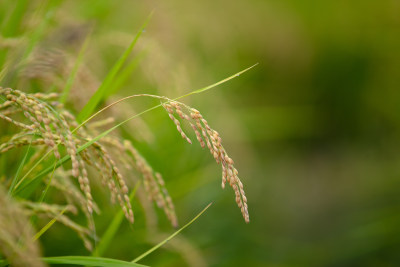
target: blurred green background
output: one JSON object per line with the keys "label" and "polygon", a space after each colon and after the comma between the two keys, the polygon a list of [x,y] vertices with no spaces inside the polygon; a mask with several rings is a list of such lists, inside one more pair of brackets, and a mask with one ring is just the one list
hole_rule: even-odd
{"label": "blurred green background", "polygon": [[[220,166],[216,165],[209,153],[198,146],[186,144],[175,131],[173,124],[161,109],[141,117],[147,124],[147,132],[137,136],[132,132],[135,143],[154,168],[163,174],[175,203],[181,226],[211,201],[212,207],[182,234],[183,239],[154,253],[141,263],[159,266],[400,266],[400,153],[397,149],[400,145],[400,3],[396,0],[336,1],[255,0],[243,1],[206,0],[200,1],[122,1],[88,0],[84,1],[61,1],[46,36],[53,36],[71,29],[94,28],[85,63],[100,82],[153,9],[154,13],[134,52],[141,58],[138,67],[118,94],[122,96],[139,93],[153,93],[175,97],[218,81],[258,62],[254,69],[215,89],[182,100],[202,112],[213,128],[220,132],[225,147],[235,163],[244,184],[249,204],[250,224],[246,225],[235,203],[232,189],[220,189]],[[139,210],[132,228],[125,222],[106,256],[130,260],[163,238],[147,231]],[[61,226],[56,226],[42,238],[45,255],[87,254],[77,237]],[[104,212],[96,218],[98,233],[104,231],[118,207],[111,207],[106,199],[98,201]],[[158,213],[159,227],[164,234],[174,232],[162,214]],[[26,1],[26,17],[38,11],[41,1]],[[14,1],[9,1],[0,16],[7,18]],[[129,103],[138,111],[149,105],[133,101]],[[26,25],[22,24],[14,35],[24,31]],[[128,135],[130,128],[124,128],[123,134]]]}

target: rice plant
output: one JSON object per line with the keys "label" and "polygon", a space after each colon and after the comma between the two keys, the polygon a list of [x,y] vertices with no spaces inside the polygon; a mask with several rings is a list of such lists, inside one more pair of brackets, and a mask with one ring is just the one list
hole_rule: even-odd
{"label": "rice plant", "polygon": [[[145,203],[152,202],[164,212],[172,227],[176,229],[179,225],[174,203],[162,174],[152,167],[129,137],[124,137],[119,128],[132,120],[142,120],[141,116],[156,109],[163,109],[175,125],[179,134],[191,145],[194,137],[202,148],[206,148],[222,169],[222,189],[228,183],[234,192],[236,202],[246,223],[250,222],[246,195],[237,170],[222,143],[222,137],[208,122],[198,110],[182,102],[184,97],[201,93],[238,76],[250,68],[244,70],[216,83],[176,98],[145,93],[122,97],[112,103],[110,99],[117,91],[119,86],[137,63],[131,54],[151,16],[145,22],[128,46],[102,81],[96,82],[83,57],[91,40],[94,29],[66,33],[58,40],[48,41],[45,34],[60,4],[57,0],[44,4],[38,0],[34,8],[25,1],[4,3],[3,8],[14,7],[13,12],[1,20],[0,75],[0,155],[1,159],[0,190],[0,265],[23,266],[43,266],[47,264],[70,264],[90,266],[139,266],[137,262],[165,243],[198,218],[209,206],[191,221],[171,236],[130,262],[100,257],[110,245],[123,216],[131,224],[135,224],[135,209],[131,203],[136,197],[147,214],[154,213],[153,206]],[[41,257],[39,239],[58,222],[71,229],[80,239],[92,256],[79,256]],[[93,184],[104,188],[102,195],[109,195],[110,202],[120,205],[120,212],[114,216],[108,229],[102,237],[97,235],[94,214],[100,213],[102,208],[97,202],[93,192]],[[125,118],[119,120],[111,110],[134,98],[153,98],[160,103],[137,113],[131,106],[124,110]],[[39,10],[29,17],[27,6]],[[75,214],[84,216],[85,220],[77,220]],[[186,131],[184,125],[193,131],[189,135]],[[76,46],[72,51],[66,48]],[[56,41],[62,44],[52,45]],[[38,20],[41,15],[44,19]]]}

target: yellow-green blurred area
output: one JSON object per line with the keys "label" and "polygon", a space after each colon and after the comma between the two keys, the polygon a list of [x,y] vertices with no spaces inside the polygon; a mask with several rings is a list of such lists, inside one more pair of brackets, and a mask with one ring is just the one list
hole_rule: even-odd
{"label": "yellow-green blurred area", "polygon": [[[155,12],[134,49],[133,59],[138,59],[138,65],[113,98],[142,93],[153,93],[173,98],[221,80],[256,63],[256,67],[242,75],[212,90],[181,100],[201,111],[212,127],[221,134],[224,146],[234,161],[245,188],[249,206],[250,224],[245,224],[234,200],[232,188],[221,189],[220,168],[209,153],[198,145],[185,143],[164,111],[159,109],[140,117],[145,126],[136,125],[134,121],[120,132],[132,140],[156,171],[162,172],[182,226],[210,202],[214,203],[207,212],[181,234],[183,238],[145,258],[141,263],[157,266],[398,266],[400,262],[400,72],[400,2],[396,0],[336,1],[257,0],[239,1],[206,0],[198,1],[121,1],[88,0],[84,1],[58,1],[53,16],[42,32],[38,47],[63,49],[76,58],[81,41],[76,46],[72,40],[81,38],[79,34],[90,32],[88,48],[84,61],[98,85],[130,42],[150,13]],[[125,260],[132,259],[162,239],[163,235],[153,235],[146,230],[139,203],[135,202],[136,222],[131,226],[125,221],[105,256]],[[33,25],[39,25],[43,19],[41,11],[47,1],[19,1],[3,0],[0,4],[0,22],[3,29],[17,7],[22,8],[20,21],[4,33],[2,39],[32,38]],[[70,230],[56,224],[40,239],[45,256],[87,254],[78,238]],[[94,192],[102,211],[95,219],[98,235],[104,231],[119,208],[110,204],[106,195]],[[152,103],[140,100],[125,102],[134,110],[115,107],[119,120],[150,107]],[[161,212],[157,212],[158,228],[166,235],[174,231]],[[80,87],[71,98],[90,97],[95,92]],[[28,90],[36,90],[35,86],[19,83]]]}

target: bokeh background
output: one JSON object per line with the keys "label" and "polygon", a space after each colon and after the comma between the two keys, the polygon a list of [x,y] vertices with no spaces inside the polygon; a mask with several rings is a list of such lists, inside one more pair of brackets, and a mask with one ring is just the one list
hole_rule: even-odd
{"label": "bokeh background", "polygon": [[[220,132],[225,147],[235,163],[244,184],[249,203],[250,224],[245,224],[235,203],[233,190],[220,188],[220,166],[216,165],[209,153],[198,146],[185,143],[175,131],[174,126],[161,109],[142,116],[145,126],[122,129],[122,133],[131,138],[153,167],[164,175],[168,189],[175,203],[181,226],[212,201],[212,207],[172,243],[144,259],[142,263],[158,266],[398,266],[400,259],[400,51],[400,2],[396,0],[334,1],[257,0],[239,1],[208,0],[196,1],[123,1],[87,0],[83,1],[61,1],[45,35],[48,41],[41,43],[44,47],[53,45],[57,36],[75,36],[92,28],[88,52],[84,61],[97,81],[101,81],[150,13],[154,13],[134,52],[138,59],[138,66],[118,93],[122,96],[139,93],[153,93],[175,97],[216,82],[254,64],[260,63],[248,72],[212,90],[181,100],[201,111],[214,129]],[[158,213],[158,234],[149,233],[140,210],[140,203],[135,203],[138,208],[137,222],[131,227],[125,222],[105,256],[122,259],[132,259],[173,231],[162,214]],[[87,254],[77,237],[61,226],[54,226],[42,240],[45,255]],[[95,219],[99,234],[105,229],[118,208],[99,199],[103,212]],[[26,16],[38,12],[41,1],[26,1]],[[128,103],[138,112],[150,106],[145,102],[133,101]],[[2,9],[0,16],[7,17],[10,9]],[[81,93],[90,95],[86,88],[81,88]]]}

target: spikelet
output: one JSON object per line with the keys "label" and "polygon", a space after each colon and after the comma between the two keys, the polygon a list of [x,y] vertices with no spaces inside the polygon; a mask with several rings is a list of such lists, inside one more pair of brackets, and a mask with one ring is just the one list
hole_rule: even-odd
{"label": "spikelet", "polygon": [[4,153],[11,149],[23,146],[30,145],[34,146],[39,145],[43,145],[45,144],[44,139],[38,138],[40,139],[33,140],[25,138],[20,138],[22,139],[12,140],[11,141],[1,144],[0,147],[0,153]]}
{"label": "spikelet", "polygon": [[[174,114],[174,112],[172,108],[171,109],[171,105],[167,104],[163,104],[164,107],[167,111],[170,118],[174,123],[176,126],[178,131],[181,135],[183,139],[184,139],[190,144],[192,144],[192,141],[190,140],[182,129],[180,124],[179,120],[176,119],[173,114]],[[180,115],[183,113],[177,113]]]}
{"label": "spikelet", "polygon": [[99,163],[94,162],[94,165],[102,175],[102,180],[103,184],[107,185],[111,193],[111,199],[113,203],[117,199],[124,212],[126,218],[132,223],[134,222],[134,216],[131,204],[129,198],[128,194],[129,190],[123,177],[121,172],[108,152],[105,147],[98,142],[95,142],[92,147],[94,148],[93,151],[97,159],[101,162]]}
{"label": "spikelet", "polygon": [[31,132],[34,128],[35,127],[31,125],[27,125],[23,123],[17,121],[7,116],[6,117],[6,113],[0,113],[0,118],[14,124],[15,125],[22,128],[26,130],[31,130]]}
{"label": "spikelet", "polygon": [[[249,217],[247,201],[242,183],[238,176],[238,172],[234,166],[234,161],[230,158],[222,145],[222,141],[219,133],[211,128],[199,111],[184,104],[176,101],[168,100],[163,106],[176,126],[178,131],[185,140],[190,140],[183,131],[180,126],[180,122],[173,115],[177,114],[183,121],[187,121],[190,126],[193,130],[199,143],[203,148],[206,146],[217,163],[222,165],[222,181],[221,185],[224,189],[227,181],[235,193],[235,200],[241,212],[246,223],[249,223]],[[186,114],[183,110],[187,112]]]}
{"label": "spikelet", "polygon": [[[32,133],[38,134],[42,137],[30,141],[27,139],[7,145],[3,144],[0,153],[8,150],[14,147],[31,144],[33,145],[44,144],[53,150],[55,157],[59,160],[60,154],[58,150],[58,145],[61,144],[67,148],[67,154],[71,157],[72,167],[72,175],[77,178],[81,188],[85,193],[87,200],[87,209],[91,214],[93,207],[93,198],[92,198],[85,165],[77,151],[77,147],[79,140],[73,136],[69,125],[64,117],[65,114],[72,122],[76,120],[70,113],[64,112],[62,114],[58,113],[49,105],[39,99],[49,100],[59,96],[56,94],[44,94],[40,93],[32,94],[26,94],[20,91],[9,88],[4,89],[0,87],[0,94],[3,94],[9,100],[2,104],[3,109],[13,106],[22,109],[24,116],[33,124],[24,128]],[[17,122],[14,120],[0,116],[0,117],[18,126],[23,127],[23,123]]]}
{"label": "spikelet", "polygon": [[[58,123],[50,110],[43,102],[32,96],[24,93],[18,90],[14,90],[10,88],[4,89],[0,87],[0,94],[4,94],[9,101],[13,102],[13,104],[21,108],[24,114],[33,124],[27,127],[26,129],[31,130],[38,129],[36,130],[40,131],[47,146],[51,147],[53,150],[56,158],[61,158],[56,145],[55,136],[60,134],[60,131]],[[22,123],[12,120],[10,121],[18,126],[23,127]],[[54,135],[52,127],[58,133]],[[3,117],[0,116],[2,119],[10,120],[2,115]]]}
{"label": "spikelet", "polygon": [[[101,126],[105,123],[110,123],[110,119],[94,123],[89,127],[80,127],[73,135],[69,127],[77,127],[78,123],[72,114],[64,110],[57,112],[45,102],[58,96],[54,94],[47,95],[39,93],[32,95],[8,88],[4,89],[0,87],[0,93],[6,96],[7,100],[0,105],[1,118],[24,129],[21,134],[17,134],[9,141],[0,145],[0,154],[13,148],[28,145],[44,145],[52,149],[56,158],[60,158],[58,146],[63,145],[71,159],[72,166],[71,173],[78,181],[86,203],[86,209],[85,214],[91,214],[95,206],[92,196],[86,164],[94,167],[99,173],[102,179],[102,183],[110,189],[112,202],[118,202],[124,212],[126,218],[133,223],[134,215],[128,194],[129,190],[122,173],[111,155],[102,143],[107,143],[119,150],[119,159],[128,170],[132,166],[142,175],[144,186],[149,198],[156,203],[158,207],[162,208],[173,226],[177,226],[177,220],[174,206],[166,188],[161,174],[156,173],[132,145],[128,140],[123,142],[116,138],[104,137],[85,150],[78,153],[77,147],[82,141],[86,142],[92,138],[88,131],[96,132],[96,128]],[[176,127],[182,138],[191,144],[192,142],[181,127],[181,122],[188,123],[195,134],[197,140],[203,148],[207,147],[217,163],[221,163],[222,171],[222,187],[224,188],[227,182],[234,189],[236,201],[246,222],[249,222],[248,207],[243,185],[238,176],[238,172],[234,166],[233,160],[229,157],[224,148],[219,133],[211,128],[199,111],[179,102],[170,100],[168,98],[150,95],[143,95],[165,100],[163,106]],[[20,109],[31,124],[28,124],[14,120],[9,115],[19,111]],[[131,155],[132,163],[122,155]],[[58,109],[63,107],[55,103]],[[33,135],[39,135],[39,137],[32,138]]]}
{"label": "spikelet", "polygon": [[178,222],[173,203],[168,191],[165,186],[165,183],[160,173],[155,173],[151,167],[146,161],[138,152],[128,140],[125,140],[123,144],[126,151],[130,153],[134,160],[136,169],[142,174],[144,181],[144,185],[149,198],[155,202],[159,208],[163,209],[172,226],[176,227],[178,226]]}
{"label": "spikelet", "polygon": [[172,226],[177,227],[178,223],[173,202],[165,186],[165,183],[161,175],[161,174],[155,172],[142,156],[139,153],[134,147],[130,141],[126,140],[125,139],[122,143],[119,139],[111,137],[104,137],[101,142],[108,144],[112,147],[116,148],[120,157],[120,161],[125,163],[125,165],[128,164],[126,155],[130,155],[132,160],[129,161],[129,165],[128,169],[132,166],[141,174],[143,178],[143,182],[147,195],[149,199],[155,202],[158,207],[163,209],[166,215]]}
{"label": "spikelet", "polygon": [[[65,177],[71,176],[71,170],[66,171],[60,168],[56,170],[55,175],[54,174],[55,179],[51,179],[51,185],[59,190],[64,193],[64,197],[67,199],[67,203],[74,204],[82,207],[86,207],[86,198],[83,192],[78,189],[72,182],[70,179],[65,179]],[[99,209],[97,205],[93,201],[93,210],[98,213]],[[82,209],[88,219],[91,216],[87,209]]]}

